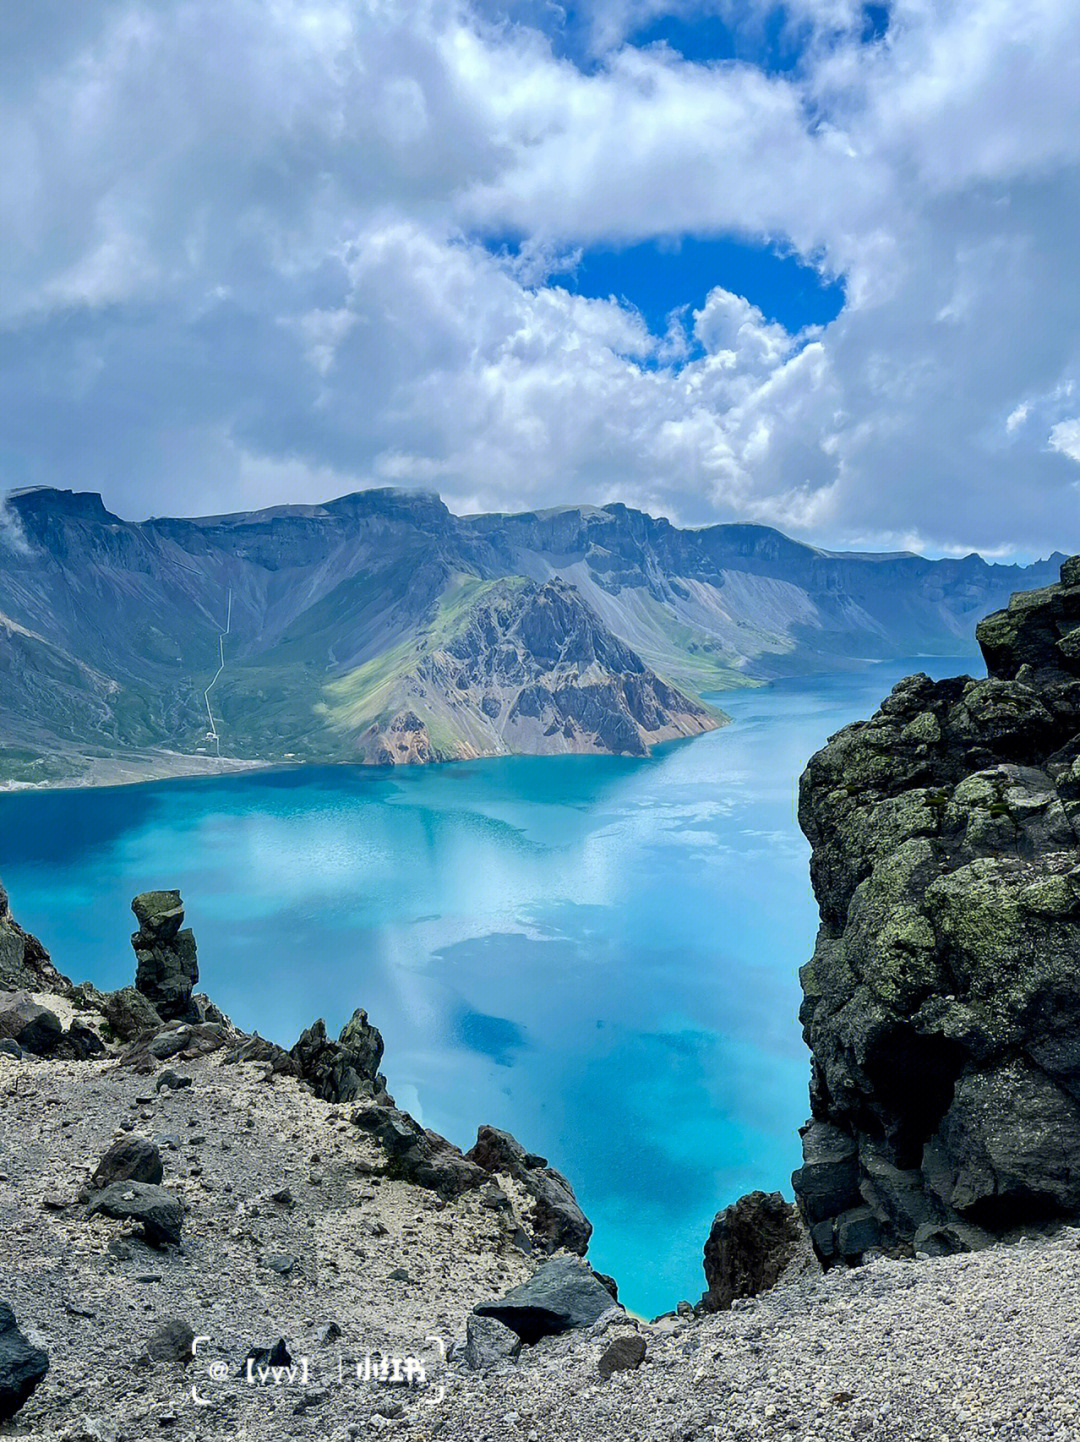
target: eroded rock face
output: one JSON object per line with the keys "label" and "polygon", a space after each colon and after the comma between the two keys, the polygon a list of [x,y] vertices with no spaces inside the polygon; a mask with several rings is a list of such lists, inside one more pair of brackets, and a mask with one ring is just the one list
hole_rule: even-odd
{"label": "eroded rock face", "polygon": [[704,1249],[704,1267],[708,1289],[702,1298],[702,1309],[711,1312],[729,1309],[734,1299],[753,1296],[774,1286],[795,1256],[804,1234],[796,1208],[779,1194],[756,1191],[742,1197],[716,1215]]}
{"label": "eroded rock face", "polygon": [[491,1173],[509,1175],[521,1184],[532,1201],[532,1210],[528,1222],[540,1247],[549,1254],[562,1249],[584,1256],[592,1233],[592,1226],[579,1206],[571,1184],[563,1174],[548,1166],[545,1158],[528,1152],[510,1133],[488,1126],[478,1128],[477,1142],[466,1155],[467,1159]]}
{"label": "eroded rock face", "polygon": [[385,1079],[379,1072],[384,1047],[382,1035],[369,1021],[366,1011],[358,1008],[343,1028],[336,1043],[328,1038],[324,1021],[320,1019],[302,1033],[290,1054],[302,1077],[311,1083],[317,1096],[331,1102],[346,1102],[367,1098],[387,1100]]}
{"label": "eroded rock face", "polygon": [[1080,1213],[1080,557],[1062,566],[1062,584],[1019,596],[976,629],[990,676],[934,682],[922,674],[901,681],[871,720],[847,727],[810,761],[800,789],[800,822],[813,847],[811,872],[822,920],[814,956],[802,972],[804,1035],[813,1052],[812,1121],[804,1131],[804,1165],[792,1180],[821,1258],[856,1258],[869,1249],[944,1251],[979,1245],[1008,1226]]}
{"label": "eroded rock face", "polygon": [[137,961],[135,987],[152,1005],[162,1019],[187,1018],[190,1012],[192,992],[198,976],[195,938],[191,930],[183,928],[184,910],[179,890],[144,892],[133,899],[132,908],[139,923],[139,929],[131,938]]}
{"label": "eroded rock face", "polygon": [[11,915],[8,896],[4,887],[0,883],[0,990],[41,992],[46,991],[67,995],[71,992],[71,983],[57,971],[45,949],[37,938],[24,931]]}
{"label": "eroded rock face", "polygon": [[387,1175],[431,1189],[447,1197],[454,1197],[483,1185],[488,1180],[488,1174],[437,1133],[424,1128],[409,1115],[392,1106],[375,1103],[358,1108],[352,1117],[354,1124],[375,1138],[387,1153]]}

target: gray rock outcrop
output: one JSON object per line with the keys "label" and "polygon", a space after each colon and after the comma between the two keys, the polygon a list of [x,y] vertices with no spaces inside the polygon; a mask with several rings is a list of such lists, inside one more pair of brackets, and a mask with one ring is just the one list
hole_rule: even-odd
{"label": "gray rock outcrop", "polygon": [[100,999],[100,1007],[115,1036],[124,1041],[131,1041],[148,1032],[156,1031],[161,1027],[163,1018],[148,998],[134,986],[127,986],[103,995]]}
{"label": "gray rock outcrop", "polygon": [[145,892],[133,898],[132,909],[139,923],[139,930],[131,937],[137,961],[135,987],[151,1004],[163,1019],[186,1018],[199,1019],[191,1014],[191,996],[198,974],[195,938],[192,931],[183,927],[184,910],[179,890]]}
{"label": "gray rock outcrop", "polygon": [[976,631],[990,674],[935,682],[920,674],[900,682],[872,719],[843,729],[811,760],[801,785],[800,822],[813,848],[811,872],[822,920],[815,953],[802,972],[804,1034],[813,1054],[811,1121],[803,1131],[804,1164],[792,1180],[820,1258],[855,1260],[874,1248],[907,1253],[976,1247],[1011,1227],[1080,1215],[1080,557],[1061,567],[1061,584],[1013,597],[1008,609],[985,618]]}
{"label": "gray rock outcrop", "polygon": [[548,1166],[544,1157],[526,1151],[510,1133],[488,1126],[478,1128],[477,1141],[465,1157],[492,1174],[506,1174],[520,1183],[532,1200],[532,1213],[529,1223],[539,1245],[547,1254],[563,1249],[584,1257],[593,1229],[579,1205],[570,1182],[559,1172]]}
{"label": "gray rock outcrop", "polygon": [[10,911],[8,893],[0,883],[0,989],[13,991],[52,992],[63,995],[71,994],[71,983],[56,970],[41,942],[18,925]]}
{"label": "gray rock outcrop", "polygon": [[384,1047],[382,1035],[369,1021],[366,1011],[357,1008],[342,1029],[336,1042],[329,1040],[324,1022],[321,1018],[303,1032],[290,1053],[301,1077],[310,1082],[317,1096],[331,1102],[350,1102],[366,1097],[388,1100],[385,1079],[379,1072]]}

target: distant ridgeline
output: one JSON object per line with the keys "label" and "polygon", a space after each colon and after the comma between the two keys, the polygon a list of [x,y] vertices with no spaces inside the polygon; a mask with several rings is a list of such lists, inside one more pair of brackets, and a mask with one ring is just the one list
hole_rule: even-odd
{"label": "distant ridgeline", "polygon": [[641,756],[655,743],[712,729],[724,718],[697,699],[704,693],[790,674],[840,669],[867,659],[919,653],[960,654],[969,651],[975,623],[1019,588],[1052,581],[1062,557],[1026,568],[988,564],[977,556],[935,562],[912,555],[834,554],[796,543],[765,527],[733,524],[686,531],[621,505],[455,518],[437,497],[389,490],[363,492],[322,505],[290,506],[220,517],[124,522],[107,511],[98,495],[37,488],[9,496],[0,548],[0,781],[64,779],[86,769],[87,758],[168,752],[259,760],[348,761],[391,764],[514,753],[601,752]]}

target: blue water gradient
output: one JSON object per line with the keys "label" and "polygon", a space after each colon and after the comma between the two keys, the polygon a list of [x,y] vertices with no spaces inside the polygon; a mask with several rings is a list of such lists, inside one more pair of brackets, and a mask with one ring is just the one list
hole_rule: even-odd
{"label": "blue water gradient", "polygon": [[385,1068],[394,1096],[425,1123],[467,1147],[480,1121],[506,1127],[570,1176],[596,1229],[590,1255],[595,1267],[616,1276],[627,1305],[650,1315],[701,1293],[700,1252],[714,1211],[752,1187],[788,1189],[806,1106],[808,1060],[799,1034],[797,969],[811,952],[817,917],[807,878],[807,848],[795,823],[796,780],[811,752],[844,722],[868,714],[897,678],[916,668],[951,675],[976,663],[919,660],[722,696],[733,725],[648,758],[517,758],[403,771],[325,768],[99,790],[0,796],[0,870],[16,916],[45,942],[62,971],[108,988],[132,979],[130,899],[140,889],[180,886],[199,942],[201,984],[238,1023],[288,1044],[319,1014],[335,1029],[360,1004],[386,1036]]}

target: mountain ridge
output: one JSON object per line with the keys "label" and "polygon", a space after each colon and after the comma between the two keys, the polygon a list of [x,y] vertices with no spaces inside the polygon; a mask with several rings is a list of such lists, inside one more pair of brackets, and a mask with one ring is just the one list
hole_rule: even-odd
{"label": "mountain ridge", "polygon": [[[0,544],[0,781],[55,780],[66,768],[76,777],[87,754],[173,753],[247,760],[389,760],[385,738],[408,712],[428,731],[425,743],[396,754],[410,760],[567,749],[646,749],[657,741],[706,729],[701,698],[726,688],[918,651],[954,654],[970,649],[974,623],[1017,589],[1053,579],[1054,560],[1028,567],[993,565],[976,556],[935,562],[914,555],[825,552],[754,524],[719,525],[687,531],[619,503],[458,518],[436,495],[388,488],[356,492],[329,501],[202,517],[159,517],[131,523],[108,511],[99,493],[39,488],[10,494]],[[520,609],[546,585],[567,588],[563,611],[602,636],[604,654],[633,654],[627,669],[589,678],[591,709],[565,693],[568,679],[526,662],[519,644],[523,616],[503,607],[505,663],[543,684],[547,718],[542,726],[493,724],[492,674],[468,678],[431,658],[431,631],[462,588],[511,585]],[[361,732],[333,725],[340,690],[347,692]],[[387,687],[400,702],[378,713],[364,685]],[[203,697],[223,659],[212,695],[212,724]],[[624,679],[650,673],[640,696]],[[518,700],[499,691],[500,709]]]}

